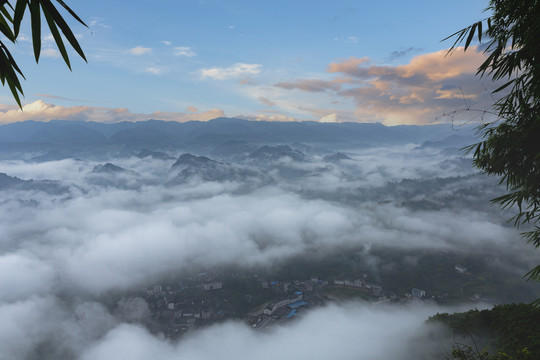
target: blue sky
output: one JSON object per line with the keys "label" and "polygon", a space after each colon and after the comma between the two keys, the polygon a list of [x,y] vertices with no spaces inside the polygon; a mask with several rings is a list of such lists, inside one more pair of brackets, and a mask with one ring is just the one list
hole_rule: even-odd
{"label": "blue sky", "polygon": [[[23,84],[25,92],[25,115],[19,114],[7,88],[0,93],[0,122],[4,123],[31,118],[48,120],[52,118],[79,119],[102,121],[137,120],[149,118],[183,121],[193,119],[204,120],[221,115],[263,120],[379,121],[388,124],[438,122],[437,116],[460,105],[465,98],[484,107],[486,99],[473,74],[482,56],[473,49],[468,54],[456,53],[448,62],[441,51],[449,46],[450,42],[440,43],[442,38],[485,16],[486,0],[420,1],[292,1],[238,1],[198,0],[120,1],[78,1],[67,2],[90,25],[88,29],[71,22],[88,59],[88,65],[72,54],[73,72],[69,72],[49,38],[47,28],[43,32],[43,53],[39,65],[34,64],[28,26],[22,30],[23,36],[12,50],[27,78]],[[446,75],[432,75],[442,69],[449,69]]]}

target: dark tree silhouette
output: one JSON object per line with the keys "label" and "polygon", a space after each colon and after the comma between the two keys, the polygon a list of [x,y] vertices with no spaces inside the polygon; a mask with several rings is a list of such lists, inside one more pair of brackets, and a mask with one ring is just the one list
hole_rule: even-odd
{"label": "dark tree silhouette", "polygon": [[[60,52],[67,66],[71,70],[70,62],[61,33],[77,53],[86,61],[86,58],[75,36],[63,17],[55,6],[51,0],[0,0],[0,31],[8,41],[15,44],[19,35],[22,20],[26,13],[30,13],[32,39],[35,59],[38,63],[41,50],[41,26],[42,14],[45,19]],[[20,77],[24,78],[23,73],[3,41],[0,40],[0,79],[3,85],[7,84],[10,89],[12,94],[18,105],[22,108],[19,94],[24,95],[20,81]],[[59,5],[81,24],[86,25],[76,13],[62,0],[55,0]]]}
{"label": "dark tree silhouette", "polygon": [[[477,76],[490,77],[494,81],[504,80],[504,84],[493,92],[509,91],[494,106],[498,120],[481,126],[482,141],[467,148],[473,153],[475,166],[487,173],[500,176],[501,183],[506,185],[508,193],[493,200],[504,208],[517,206],[518,214],[510,220],[517,227],[526,224],[531,224],[533,229],[523,234],[526,239],[536,247],[540,247],[540,19],[540,0],[491,0],[487,10],[493,15],[459,31],[447,38],[454,38],[455,41],[449,52],[454,51],[463,43],[465,52],[476,36],[480,42],[484,41],[486,60],[478,67]],[[540,280],[540,264],[527,274],[529,279]]]}

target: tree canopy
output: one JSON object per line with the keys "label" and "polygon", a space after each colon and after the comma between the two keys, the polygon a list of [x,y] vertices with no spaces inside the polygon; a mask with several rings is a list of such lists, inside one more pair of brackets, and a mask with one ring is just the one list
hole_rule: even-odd
{"label": "tree canopy", "polygon": [[[505,304],[496,306],[488,310],[472,310],[462,313],[456,313],[452,314],[444,313],[430,317],[429,322],[440,322],[446,325],[452,330],[457,341],[452,352],[452,359],[462,360],[481,359],[485,360],[536,359],[540,358],[540,309],[529,304]],[[471,340],[473,346],[469,345]]]}
{"label": "tree canopy", "polygon": [[[506,185],[508,193],[493,200],[504,208],[517,206],[519,212],[511,220],[516,227],[526,224],[532,224],[532,230],[523,233],[524,237],[536,247],[540,247],[540,59],[540,0],[491,0],[487,9],[492,15],[457,32],[448,38],[456,38],[450,52],[454,51],[463,43],[465,52],[476,37],[479,42],[485,42],[482,46],[487,57],[478,69],[477,75],[488,77],[495,81],[504,81],[503,85],[496,89],[495,93],[507,92],[494,105],[498,120],[480,126],[482,141],[469,147],[469,151],[473,152],[474,165],[489,174],[500,176],[502,184]],[[540,264],[527,274],[529,279],[540,280]]]}
{"label": "tree canopy", "polygon": [[[15,44],[19,36],[22,20],[28,10],[30,14],[33,49],[36,62],[39,61],[41,50],[41,26],[42,14],[46,21],[48,27],[67,66],[71,71],[71,66],[69,58],[63,38],[64,37],[78,54],[86,61],[86,57],[70,27],[51,0],[0,0],[0,31],[10,43]],[[14,98],[21,108],[20,98],[19,94],[24,95],[20,81],[20,77],[25,78],[21,70],[4,42],[0,39],[0,79],[3,85],[7,83]],[[86,25],[80,17],[62,0],[55,0],[59,5],[81,24]]]}

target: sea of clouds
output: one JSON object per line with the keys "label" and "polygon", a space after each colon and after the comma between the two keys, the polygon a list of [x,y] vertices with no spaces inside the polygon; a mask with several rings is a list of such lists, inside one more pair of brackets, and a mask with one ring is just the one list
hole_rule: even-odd
{"label": "sea of clouds", "polygon": [[[136,172],[139,176],[125,175],[119,186],[97,184],[88,176],[97,162],[71,159],[49,162],[1,161],[0,171],[23,179],[54,180],[67,187],[68,191],[52,194],[38,190],[3,191],[0,203],[0,353],[0,359],[174,359],[259,358],[364,359],[417,358],[448,350],[448,345],[437,329],[425,324],[425,319],[437,312],[450,310],[432,305],[405,308],[377,306],[361,303],[333,304],[312,311],[292,324],[260,333],[237,320],[195,331],[177,342],[170,341],[161,334],[150,333],[144,326],[150,315],[147,305],[142,298],[120,298],[112,310],[104,301],[110,294],[147,287],[166,275],[233,264],[245,268],[279,266],[280,262],[298,256],[335,251],[336,248],[365,249],[372,245],[396,249],[445,250],[517,257],[521,265],[512,270],[521,275],[537,260],[520,239],[517,231],[505,223],[505,215],[486,201],[500,191],[493,179],[464,177],[456,188],[479,187],[484,192],[467,200],[472,204],[482,201],[482,205],[460,207],[453,204],[433,210],[412,208],[403,202],[391,201],[394,193],[354,198],[355,194],[369,193],[405,179],[432,179],[475,174],[452,157],[439,152],[400,148],[358,150],[349,154],[353,158],[333,167],[317,162],[283,165],[315,172],[317,176],[286,180],[271,174],[275,181],[248,185],[235,181],[210,182],[190,181],[176,185],[162,181],[170,176],[171,161],[132,158],[110,159],[115,164]],[[436,199],[452,196],[453,188],[443,187],[435,194],[425,194],[420,186],[409,199]]]}

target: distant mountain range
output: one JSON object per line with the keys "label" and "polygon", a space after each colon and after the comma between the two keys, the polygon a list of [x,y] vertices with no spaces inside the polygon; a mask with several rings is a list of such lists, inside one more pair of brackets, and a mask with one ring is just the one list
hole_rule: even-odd
{"label": "distant mountain range", "polygon": [[42,180],[24,180],[17,177],[10,176],[4,173],[0,173],[0,191],[41,191],[53,194],[60,194],[68,191],[68,187],[61,185],[58,181]]}
{"label": "distant mountain range", "polygon": [[224,157],[250,154],[262,145],[295,144],[295,148],[329,148],[340,149],[397,145],[411,143],[431,145],[442,141],[442,145],[451,145],[452,141],[445,142],[443,140],[459,133],[459,140],[472,138],[473,126],[461,127],[458,132],[452,131],[448,124],[418,126],[406,125],[389,127],[376,123],[329,123],[307,122],[269,122],[251,121],[233,118],[218,118],[207,122],[192,121],[183,123],[152,120],[137,122],[125,122],[110,124],[91,122],[74,122],[57,120],[48,122],[28,121],[4,125],[0,126],[0,154],[27,153],[36,153],[34,161],[58,160],[64,158],[82,156],[86,157],[91,156],[99,157],[108,154],[160,157],[166,159],[170,151],[187,151]]}

